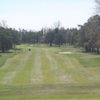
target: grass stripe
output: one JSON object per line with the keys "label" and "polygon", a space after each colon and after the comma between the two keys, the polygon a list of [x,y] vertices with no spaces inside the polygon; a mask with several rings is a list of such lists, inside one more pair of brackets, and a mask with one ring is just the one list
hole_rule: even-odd
{"label": "grass stripe", "polygon": [[[8,80],[10,80],[10,77],[9,76],[13,77],[11,76],[14,75],[14,69],[15,71],[18,66],[20,62],[20,58],[24,57],[23,56],[23,54],[21,55],[17,55],[12,58],[8,59],[6,63],[4,64],[0,70],[0,74],[1,72],[0,77],[0,83],[7,83],[8,85]],[[10,76],[10,74],[11,74],[11,75]]]}
{"label": "grass stripe", "polygon": [[49,49],[47,50],[46,50],[48,57],[51,67],[51,68],[54,72],[55,73],[57,78],[58,78],[57,81],[58,84],[65,83],[67,84],[68,83],[72,82],[72,78],[71,75],[70,75],[64,70],[63,70],[61,66],[62,66],[62,64],[58,62],[54,56],[56,54],[53,54]]}
{"label": "grass stripe", "polygon": [[[68,81],[72,83],[75,82],[81,82],[79,81],[83,82],[87,81],[87,78],[84,76],[85,75],[79,72],[77,66],[79,66],[81,65],[78,63],[77,65],[74,63],[75,61],[74,62],[69,60],[73,59],[71,57],[71,59],[66,56],[60,55],[57,53],[56,55],[55,52],[56,51],[50,50],[53,51],[54,54],[52,55],[54,56],[53,59],[54,57],[57,61],[59,66],[59,69],[62,69],[66,72],[65,75],[67,74],[69,77],[64,80],[70,80]],[[78,68],[81,69],[80,67]],[[80,75],[78,74],[80,73]],[[84,81],[81,81],[82,80]],[[79,64],[79,65],[78,65],[78,64]]]}
{"label": "grass stripe", "polygon": [[56,83],[57,78],[56,77],[55,72],[54,74],[50,67],[49,60],[48,59],[44,48],[42,48],[41,51],[41,57],[42,67],[41,71],[42,69],[43,79],[44,84],[51,84],[54,83],[52,84]]}
{"label": "grass stripe", "polygon": [[34,84],[42,84],[43,82],[42,77],[41,64],[42,63],[41,60],[41,55],[40,50],[35,48],[36,49],[35,52],[36,50],[35,54],[33,67],[31,73],[31,82]]}
{"label": "grass stripe", "polygon": [[19,85],[25,84],[29,84],[30,82],[30,74],[29,74],[31,69],[32,69],[33,66],[31,65],[33,65],[34,55],[32,51],[31,52],[27,52],[27,53],[23,59],[20,65],[21,68],[17,74],[13,81],[13,84],[21,84]]}
{"label": "grass stripe", "polygon": [[[58,62],[60,66],[60,68],[61,68],[65,71],[67,71],[65,72],[69,74],[71,78],[69,79],[72,79],[72,83],[80,82],[84,82],[87,81],[86,77],[80,73],[81,74],[78,73],[76,65],[74,64],[73,63],[70,58],[66,55],[66,56],[61,55],[57,53],[58,54],[53,54],[55,58]],[[75,68],[76,68],[76,69],[75,70]]]}

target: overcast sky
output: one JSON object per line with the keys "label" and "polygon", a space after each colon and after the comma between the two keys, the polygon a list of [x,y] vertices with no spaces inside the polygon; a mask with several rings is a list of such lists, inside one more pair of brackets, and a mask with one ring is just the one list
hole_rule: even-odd
{"label": "overcast sky", "polygon": [[95,9],[95,4],[94,0],[0,0],[0,21],[3,20],[5,20],[6,21],[8,26],[14,28],[18,29],[19,28],[29,29],[34,30],[39,30],[43,27],[49,27],[53,26],[53,24],[59,20],[62,23],[60,24],[66,28],[77,27],[77,25],[85,23],[90,16],[94,15]]}

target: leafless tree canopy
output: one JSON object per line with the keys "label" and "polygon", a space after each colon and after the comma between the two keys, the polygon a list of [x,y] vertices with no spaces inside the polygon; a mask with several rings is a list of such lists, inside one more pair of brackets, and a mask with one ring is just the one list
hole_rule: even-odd
{"label": "leafless tree canopy", "polygon": [[0,23],[0,27],[8,28],[7,27],[7,22],[4,20],[3,19]]}
{"label": "leafless tree canopy", "polygon": [[100,0],[95,0],[96,4],[96,9],[97,13],[100,13]]}

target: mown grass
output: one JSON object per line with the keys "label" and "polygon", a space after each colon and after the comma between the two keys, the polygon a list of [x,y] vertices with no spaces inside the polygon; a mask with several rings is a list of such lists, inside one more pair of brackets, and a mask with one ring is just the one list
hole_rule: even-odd
{"label": "mown grass", "polygon": [[14,53],[0,53],[1,54],[0,59],[0,67],[3,66],[7,59],[8,59],[14,56],[16,54]]}
{"label": "mown grass", "polygon": [[[89,82],[88,83],[94,82],[94,83],[98,82],[96,83],[100,82],[100,78],[99,80],[100,74],[100,55],[98,55],[90,53],[84,53],[82,49],[76,48],[74,48],[70,46],[69,47],[65,48],[67,47],[63,47],[62,49],[57,50],[57,52],[73,52],[70,54],[60,55],[63,56],[64,59],[63,60],[67,58],[66,62],[68,61],[72,62],[70,63],[73,64],[77,73],[78,77],[82,78],[80,79],[78,80],[80,81],[76,80],[79,82],[79,81],[82,82],[82,79],[84,83],[87,82],[85,83]],[[75,71],[74,72],[72,75],[76,76],[74,75]],[[89,79],[89,80],[87,79],[88,77]],[[97,78],[96,76],[97,74]],[[83,80],[84,78],[85,80]],[[72,70],[71,71],[72,73]]]}
{"label": "mown grass", "polygon": [[[80,51],[81,50],[76,48],[70,47],[62,47],[64,48],[53,47],[51,48],[46,46],[42,46],[38,47],[38,45],[34,46],[30,45],[21,45],[16,47],[22,49],[21,52],[17,53],[13,55],[5,54],[6,55],[3,63],[0,69],[0,100],[99,100],[100,98],[100,78],[99,80],[100,72],[100,63],[99,61],[100,57],[97,55],[84,53]],[[10,60],[8,59],[13,59],[9,61],[12,63],[2,70],[1,69],[6,62]],[[40,77],[42,82],[38,81],[37,82],[37,83],[31,80],[31,79],[39,77]],[[38,69],[42,71],[41,72],[42,77],[38,76],[39,75],[33,72]],[[64,51],[68,52],[72,52],[72,54],[68,54],[62,55],[58,53],[60,52],[64,52]],[[16,75],[13,78],[9,79],[9,78],[12,74],[12,73],[17,71]],[[8,80],[5,80],[6,84],[3,83],[3,79],[7,79],[8,76]],[[31,51],[28,51],[28,48],[32,48]],[[0,61],[2,64],[2,60],[0,57]],[[34,74],[38,75],[36,76],[34,78]],[[63,77],[64,75],[64,79],[62,79]],[[12,58],[15,57],[15,59]]]}
{"label": "mown grass", "polygon": [[[22,62],[23,65],[19,67],[24,67],[22,69],[18,74],[18,76],[17,74],[13,81],[13,84],[17,84],[15,83],[22,85],[31,83],[30,76],[30,71],[32,70],[34,61],[34,56],[35,50],[30,51],[32,52],[28,52],[28,55],[27,53],[23,59],[24,59]],[[25,59],[25,57],[26,57],[26,58]]]}
{"label": "mown grass", "polygon": [[[68,75],[72,77],[69,78],[69,82],[72,83],[81,83],[81,84],[86,82],[90,80],[87,80],[87,78],[84,72],[80,71],[83,70],[81,68],[82,66],[78,61],[73,55],[69,56],[70,55],[60,55],[59,52],[61,50],[62,52],[65,51],[69,51],[69,50],[64,50],[66,49],[62,50],[63,49],[58,50],[58,48],[56,52],[55,50],[56,54],[56,55],[53,54],[59,65],[59,68],[62,69],[67,73],[68,73]],[[70,49],[70,53],[71,52],[73,52],[73,48],[72,50]]]}
{"label": "mown grass", "polygon": [[37,96],[4,96],[6,97],[0,96],[0,100],[100,100],[100,96],[98,95],[93,95],[95,96],[91,95],[82,95],[78,96],[80,95],[73,96],[75,95],[71,95],[67,96],[39,96],[41,97]]}
{"label": "mown grass", "polygon": [[63,47],[65,48],[61,49],[61,51],[69,51],[73,53],[70,55],[66,55],[70,57],[75,57],[77,60],[78,58],[78,60],[81,64],[82,65],[85,67],[100,67],[100,55],[99,55],[92,53],[87,53],[83,50],[85,49],[74,48],[73,50],[73,47],[70,46],[67,48]]}
{"label": "mown grass", "polygon": [[44,85],[45,83],[48,84],[54,83],[52,84],[56,83],[56,79],[57,81],[55,74],[51,71],[50,66],[49,62],[48,64],[48,58],[44,55],[46,55],[44,50],[43,47],[41,51],[41,55],[42,59],[41,57],[42,61],[41,60],[42,64],[42,69],[43,77]]}

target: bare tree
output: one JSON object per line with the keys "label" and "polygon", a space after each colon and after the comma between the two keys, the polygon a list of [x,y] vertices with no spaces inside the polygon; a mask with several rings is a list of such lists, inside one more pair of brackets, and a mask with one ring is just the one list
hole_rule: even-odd
{"label": "bare tree", "polygon": [[0,23],[0,27],[7,28],[8,26],[7,27],[7,22],[4,20],[3,19]]}
{"label": "bare tree", "polygon": [[95,0],[96,4],[96,12],[99,13],[100,13],[100,0]]}
{"label": "bare tree", "polygon": [[61,27],[61,23],[58,19],[58,21],[54,23],[54,28],[60,28]]}

